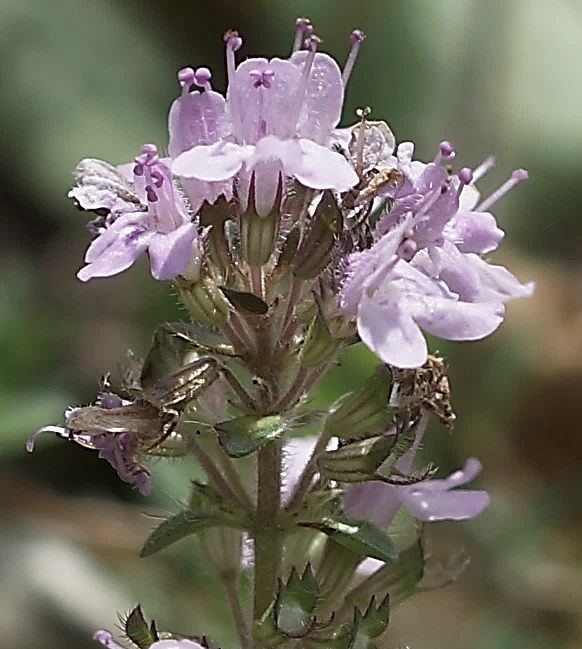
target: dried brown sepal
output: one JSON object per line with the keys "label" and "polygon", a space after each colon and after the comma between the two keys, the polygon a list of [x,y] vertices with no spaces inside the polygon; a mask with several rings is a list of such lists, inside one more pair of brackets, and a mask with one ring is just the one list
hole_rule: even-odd
{"label": "dried brown sepal", "polygon": [[392,368],[393,386],[389,401],[389,406],[409,415],[411,419],[416,419],[424,409],[429,411],[436,416],[439,421],[449,429],[453,427],[456,417],[450,401],[451,392],[445,365],[442,359],[429,355],[425,364],[418,368],[408,369]]}

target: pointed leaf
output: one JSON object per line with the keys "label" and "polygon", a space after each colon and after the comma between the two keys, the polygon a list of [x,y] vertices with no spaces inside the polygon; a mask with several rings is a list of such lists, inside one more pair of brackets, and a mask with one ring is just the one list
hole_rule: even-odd
{"label": "pointed leaf", "polygon": [[386,595],[378,606],[376,603],[376,597],[372,596],[368,607],[366,611],[363,615],[356,609],[355,616],[355,624],[357,623],[358,633],[364,634],[369,638],[375,638],[384,632],[388,625],[390,616],[390,606],[389,595]]}
{"label": "pointed leaf", "polygon": [[319,594],[319,587],[309,563],[301,577],[294,566],[286,583],[280,583],[275,609],[275,616],[278,629],[290,638],[300,638],[306,636],[312,629],[315,623],[315,618],[311,615],[318,600]]}
{"label": "pointed leaf", "polygon": [[149,627],[142,612],[141,606],[138,605],[130,612],[124,624],[124,629],[127,636],[131,641],[141,649],[148,649],[151,645],[159,640],[154,620]]}
{"label": "pointed leaf", "polygon": [[152,532],[146,541],[140,553],[140,557],[146,557],[154,554],[180,540],[201,530],[211,527],[219,526],[238,527],[237,522],[228,514],[220,512],[209,512],[185,510],[163,522]]}
{"label": "pointed leaf", "polygon": [[268,305],[260,298],[254,294],[249,292],[239,291],[227,287],[221,286],[220,289],[229,301],[234,307],[238,311],[255,315],[263,315],[267,313],[268,309]]}
{"label": "pointed leaf", "polygon": [[304,521],[297,523],[301,526],[319,530],[332,538],[338,543],[362,556],[366,556],[386,562],[398,560],[398,553],[390,537],[384,532],[367,521],[353,521],[341,516],[325,517],[317,521]]}
{"label": "pointed leaf", "polygon": [[174,336],[164,327],[160,327],[155,331],[150,349],[144,360],[141,370],[140,377],[140,383],[142,388],[146,388],[151,386],[164,377],[173,373],[181,367],[187,350],[187,344],[182,340]]}
{"label": "pointed leaf", "polygon": [[256,451],[269,442],[279,437],[290,428],[284,418],[278,415],[272,415],[264,417],[243,416],[232,420],[217,423],[214,429],[218,432],[220,442],[229,456],[235,458],[244,457]]}

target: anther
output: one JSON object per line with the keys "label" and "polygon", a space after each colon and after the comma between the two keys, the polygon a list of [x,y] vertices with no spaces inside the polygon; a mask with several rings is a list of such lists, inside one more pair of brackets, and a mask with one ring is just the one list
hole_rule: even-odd
{"label": "anther", "polygon": [[351,32],[350,39],[352,46],[342,73],[342,81],[344,88],[345,88],[349,79],[357,58],[360,46],[366,35],[359,29],[356,29]]}
{"label": "anther", "polygon": [[212,73],[208,68],[204,67],[199,67],[194,73],[193,83],[199,87],[203,87],[206,91],[211,89],[210,85],[210,81],[212,77]]}
{"label": "anther", "polygon": [[455,151],[453,146],[450,141],[442,141],[439,146],[439,151],[435,157],[433,161],[436,164],[440,164],[444,160],[449,160],[455,157]]}
{"label": "anther", "polygon": [[249,75],[253,80],[255,89],[263,85],[266,88],[270,88],[272,84],[272,81],[276,73],[271,69],[267,69],[263,71],[257,70],[250,70]]}
{"label": "anther", "polygon": [[164,177],[162,173],[157,169],[154,169],[151,173],[151,177],[154,185],[156,186],[154,187],[160,188],[162,185],[164,181]]}
{"label": "anther", "polygon": [[313,32],[313,28],[309,19],[304,17],[296,19],[296,29],[294,41],[292,48],[292,54],[300,49],[303,39],[307,36]]}
{"label": "anther", "polygon": [[233,53],[237,51],[242,47],[243,41],[237,31],[233,30],[229,30],[224,34],[223,39],[226,44],[228,50],[232,51]]}
{"label": "anther", "polygon": [[157,202],[158,200],[158,196],[153,186],[151,185],[146,185],[145,189],[148,202]]}
{"label": "anther", "polygon": [[460,182],[463,185],[470,185],[473,180],[473,173],[470,169],[466,168],[462,168],[457,174]]}
{"label": "anther", "polygon": [[187,92],[191,85],[195,84],[195,74],[194,70],[190,67],[185,67],[178,71],[177,76],[179,82],[183,89]]}

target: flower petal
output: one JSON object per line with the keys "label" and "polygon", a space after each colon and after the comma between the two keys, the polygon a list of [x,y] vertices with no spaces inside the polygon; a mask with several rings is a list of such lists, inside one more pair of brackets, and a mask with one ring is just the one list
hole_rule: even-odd
{"label": "flower petal", "polygon": [[345,191],[357,184],[359,179],[356,173],[342,155],[333,151],[310,140],[303,139],[298,141],[301,147],[302,155],[300,169],[293,174],[303,185],[315,189],[332,189],[336,191]]}
{"label": "flower petal", "polygon": [[85,261],[89,264],[78,272],[77,277],[82,281],[87,281],[94,277],[108,277],[119,273],[130,267],[143,252],[147,249],[151,233],[145,230],[143,224],[145,214],[136,215],[132,214],[122,216],[93,241],[86,252]]}
{"label": "flower petal", "polygon": [[360,302],[357,319],[358,332],[363,342],[385,362],[403,368],[411,368],[418,367],[426,361],[428,351],[425,339],[419,327],[410,316],[401,309],[397,301],[387,304],[378,304],[364,294]]}
{"label": "flower petal", "polygon": [[505,310],[503,304],[496,302],[483,302],[475,303],[456,301],[448,298],[432,297],[423,297],[417,301],[413,316],[418,325],[433,335],[450,340],[477,340],[485,337],[497,329],[502,322]]}
{"label": "flower petal", "polygon": [[233,177],[241,168],[244,160],[253,153],[254,147],[250,146],[242,146],[222,141],[209,146],[203,145],[197,146],[179,155],[174,161],[172,170],[175,175],[190,178],[196,178],[207,182],[223,181]]}
{"label": "flower petal", "polygon": [[483,511],[490,503],[489,494],[483,490],[471,490],[443,491],[430,489],[428,482],[426,488],[421,484],[412,489],[407,490],[403,497],[403,503],[413,516],[422,521],[432,522],[446,520],[460,520],[471,519]]}
{"label": "flower petal", "polygon": [[198,145],[211,145],[226,135],[228,130],[225,114],[225,100],[219,93],[209,90],[203,92],[195,91],[179,97],[172,104],[169,114],[169,141],[168,150],[171,157],[175,158],[180,154]]}
{"label": "flower petal", "polygon": [[[315,55],[310,72],[298,126],[297,134],[301,137],[308,138],[320,144],[327,143],[332,128],[336,126],[339,121],[344,97],[344,89],[340,70],[336,61],[327,54],[318,52]],[[291,57],[291,62],[302,70],[310,54],[306,49],[294,53]]]}
{"label": "flower petal", "polygon": [[197,235],[197,226],[192,223],[187,223],[168,233],[154,233],[150,239],[148,247],[152,276],[158,280],[170,280],[181,274],[187,267],[192,258],[192,244]]}

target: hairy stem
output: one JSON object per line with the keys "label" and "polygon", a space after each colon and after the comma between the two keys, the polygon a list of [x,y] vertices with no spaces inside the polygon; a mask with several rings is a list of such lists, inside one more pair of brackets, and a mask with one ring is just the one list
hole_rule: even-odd
{"label": "hairy stem", "polygon": [[258,452],[258,478],[257,507],[254,532],[254,550],[255,554],[254,567],[254,618],[259,619],[275,598],[280,569],[281,555],[281,533],[278,527],[278,519],[280,507],[281,473],[281,442],[277,440],[266,445]]}
{"label": "hairy stem", "polygon": [[236,629],[240,644],[241,649],[251,649],[252,645],[251,637],[245,614],[240,597],[237,580],[234,576],[227,576],[225,575],[222,580],[225,588],[233,621]]}
{"label": "hairy stem", "polygon": [[215,465],[210,457],[200,445],[196,439],[190,438],[190,447],[193,453],[205,472],[211,484],[221,495],[226,501],[232,503],[235,507],[239,507],[243,506],[239,497],[231,488],[219,470]]}

